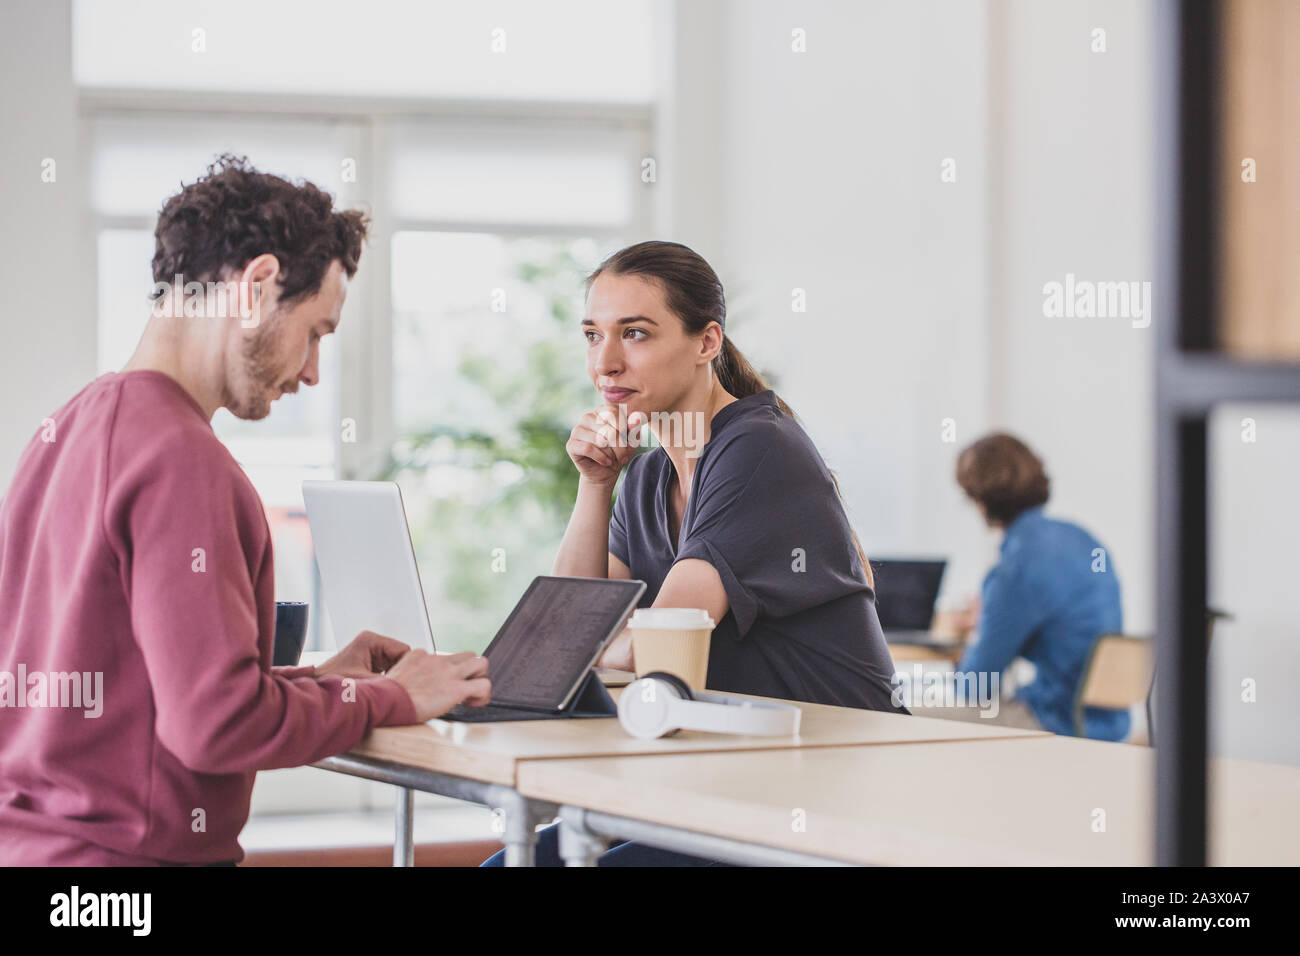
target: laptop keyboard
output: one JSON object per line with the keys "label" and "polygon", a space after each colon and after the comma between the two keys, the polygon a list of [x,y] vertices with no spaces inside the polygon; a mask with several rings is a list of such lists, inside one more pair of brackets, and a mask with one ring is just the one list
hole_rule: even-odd
{"label": "laptop keyboard", "polygon": [[462,704],[443,715],[443,719],[465,722],[485,722],[515,720],[529,720],[546,719],[561,716],[557,713],[526,710],[488,704],[480,707],[472,707]]}

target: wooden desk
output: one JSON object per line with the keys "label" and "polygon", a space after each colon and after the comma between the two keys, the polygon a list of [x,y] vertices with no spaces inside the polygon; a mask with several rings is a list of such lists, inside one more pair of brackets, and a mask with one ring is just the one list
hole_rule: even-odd
{"label": "wooden desk", "polygon": [[[397,803],[395,865],[410,865],[413,858],[412,791],[421,790],[479,803],[503,811],[507,857],[511,865],[531,864],[536,824],[555,817],[556,804],[522,797],[515,788],[520,767],[531,762],[597,757],[641,758],[688,753],[697,754],[915,742],[1047,736],[1045,731],[1030,731],[945,720],[803,703],[800,734],[792,737],[765,737],[686,732],[667,738],[640,741],[623,730],[616,718],[522,721],[481,724],[435,720],[423,725],[374,729],[349,753],[320,761],[312,766],[393,784],[403,790]],[[610,689],[616,700],[623,689]]]}
{"label": "wooden desk", "polygon": [[[1034,731],[799,702],[802,713],[800,734],[792,737],[744,736],[685,731],[671,737],[648,740],[634,738],[613,718],[468,723],[434,720],[424,725],[376,728],[349,753],[477,780],[514,786],[520,764],[529,761],[601,756],[622,756],[768,750],[834,746],[1047,736],[1047,731]],[[616,701],[623,689],[610,689]]]}
{"label": "wooden desk", "polygon": [[[562,834],[562,846],[600,848],[602,839],[635,839],[671,849],[745,862],[765,862],[764,852],[776,851],[771,862],[783,862],[782,852],[857,863],[905,865],[1152,865],[1154,856],[1153,799],[1154,754],[1150,749],[1062,737],[1049,737],[771,751],[759,753],[663,756],[653,760],[614,758],[529,762],[520,767],[518,789],[524,796],[560,803],[564,829],[576,820],[580,834]],[[1218,865],[1300,865],[1300,767],[1214,758],[1210,773],[1210,861]],[[1104,832],[1093,831],[1098,809],[1104,812]],[[802,832],[794,826],[801,811],[805,825]]]}

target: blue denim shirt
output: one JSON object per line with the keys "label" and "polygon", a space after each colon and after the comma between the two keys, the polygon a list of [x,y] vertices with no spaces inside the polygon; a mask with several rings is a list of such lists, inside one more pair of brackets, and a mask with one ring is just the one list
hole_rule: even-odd
{"label": "blue denim shirt", "polygon": [[[1037,670],[1034,681],[1019,690],[1017,697],[1029,705],[1046,731],[1073,736],[1073,701],[1089,651],[1098,636],[1123,630],[1120,587],[1110,554],[1086,531],[1076,525],[1044,516],[1041,508],[1031,508],[1018,515],[1005,530],[999,561],[984,578],[977,642],[969,648],[956,669],[960,672],[1003,672],[1017,655],[1031,661]],[[1085,736],[1114,742],[1126,738],[1130,728],[1129,711],[1086,707]]]}

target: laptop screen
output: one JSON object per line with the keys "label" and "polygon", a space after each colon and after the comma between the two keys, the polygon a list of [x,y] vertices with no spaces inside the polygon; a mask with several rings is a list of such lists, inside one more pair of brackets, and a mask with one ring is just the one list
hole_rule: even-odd
{"label": "laptop screen", "polygon": [[484,653],[488,660],[493,704],[557,711],[565,707],[610,637],[615,636],[635,608],[646,585],[640,581],[554,577],[536,577]]}
{"label": "laptop screen", "polygon": [[876,583],[876,599],[877,613],[883,630],[929,630],[946,563],[944,560],[872,560]]}

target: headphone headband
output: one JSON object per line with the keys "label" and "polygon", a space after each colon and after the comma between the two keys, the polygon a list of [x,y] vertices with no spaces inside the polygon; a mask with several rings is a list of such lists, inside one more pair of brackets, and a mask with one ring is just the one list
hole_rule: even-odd
{"label": "headphone headband", "polygon": [[704,691],[694,693],[688,685],[675,675],[654,671],[626,686],[619,700],[618,708],[620,723],[631,735],[644,739],[668,736],[682,729],[724,733],[769,736],[785,736],[798,734],[802,710],[792,705],[734,697]]}

